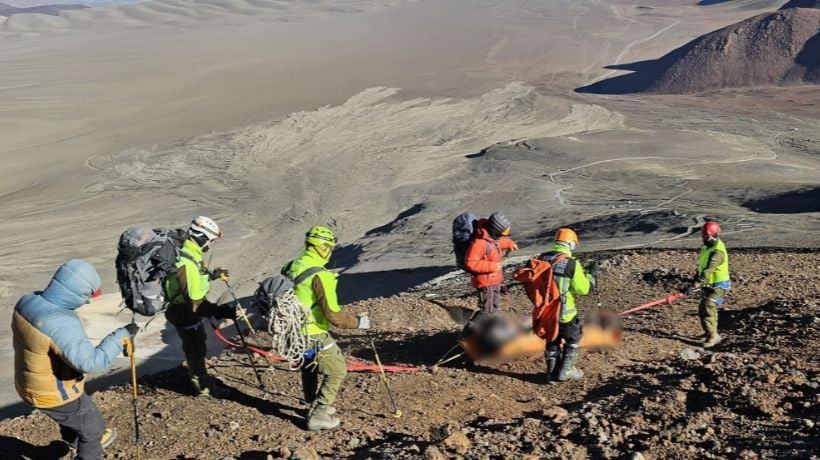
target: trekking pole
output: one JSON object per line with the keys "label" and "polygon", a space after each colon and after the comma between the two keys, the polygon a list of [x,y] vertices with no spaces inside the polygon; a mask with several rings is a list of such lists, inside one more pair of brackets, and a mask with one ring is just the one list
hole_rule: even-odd
{"label": "trekking pole", "polygon": [[255,329],[250,322],[245,310],[239,302],[237,297],[231,287],[229,283],[227,277],[219,277],[225,284],[234,301],[241,316],[244,321],[248,327],[251,335],[255,337],[256,330]]}
{"label": "trekking pole", "polygon": [[135,430],[135,438],[136,460],[142,460],[142,441],[140,432],[140,428],[138,412],[138,393],[136,367],[133,338],[132,336],[127,338],[123,339],[126,354],[130,357],[131,378],[132,392],[132,401]]}
{"label": "trekking pole", "polygon": [[458,354],[448,359],[449,355],[461,345],[457,343],[447,351],[432,367],[436,368],[441,365],[451,361],[464,354],[464,352]]}
{"label": "trekking pole", "polygon": [[369,330],[365,329],[371,348],[374,353],[375,359],[380,371],[380,377],[386,389],[393,411],[392,416],[399,419],[402,415],[402,412],[398,408],[389,385],[386,375],[374,342],[373,337]]}
{"label": "trekking pole", "polygon": [[[240,312],[243,318],[249,329],[251,336],[258,340],[256,333],[256,330],[252,326],[246,314],[244,309],[241,305],[237,297],[231,287],[228,281],[225,277],[221,277],[233,299],[238,311]],[[271,357],[266,355],[270,365],[273,367],[274,363]],[[243,346],[248,347],[244,342],[244,337],[243,339]],[[262,346],[257,341],[257,346]],[[236,326],[239,330],[238,324]],[[240,333],[241,336],[241,330]]]}

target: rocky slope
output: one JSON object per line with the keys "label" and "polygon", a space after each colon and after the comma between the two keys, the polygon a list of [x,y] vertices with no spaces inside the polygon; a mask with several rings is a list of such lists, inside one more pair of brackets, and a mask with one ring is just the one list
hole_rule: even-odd
{"label": "rocky slope", "polygon": [[[700,348],[690,339],[699,334],[695,299],[624,318],[625,340],[619,348],[585,353],[579,365],[588,376],[580,382],[547,386],[542,381],[543,357],[535,356],[508,363],[453,364],[416,373],[390,375],[390,381],[404,415],[392,419],[383,386],[375,374],[350,373],[337,404],[343,420],[341,428],[327,435],[304,432],[298,373],[277,370],[264,372],[266,392],[257,389],[245,355],[230,350],[210,360],[211,372],[237,391],[230,400],[199,400],[188,395],[183,367],[141,379],[139,404],[146,459],[229,458],[247,459],[340,457],[371,458],[810,458],[817,453],[820,368],[816,353],[820,340],[820,251],[731,250],[735,284],[720,319],[725,341],[711,352]],[[371,312],[380,353],[383,362],[430,366],[455,342],[459,326],[474,305],[465,277],[453,277],[394,297],[365,300],[350,306],[355,311]],[[586,315],[598,305],[617,311],[673,292],[682,284],[697,258],[694,251],[655,250],[595,254],[604,261],[600,293],[581,299],[580,307]],[[58,451],[56,426],[41,414],[0,421],[0,456],[4,458],[53,458]],[[132,458],[134,436],[130,388],[124,385],[92,395],[110,424],[119,429],[121,438],[109,449],[108,458]],[[338,334],[348,355],[369,361],[373,358],[362,333],[355,331]],[[507,312],[527,313],[530,305],[517,286],[504,306]]]}
{"label": "rocky slope", "polygon": [[759,15],[700,37],[676,49],[657,60],[640,62],[616,67],[634,72],[604,80],[577,90],[581,92],[602,93],[622,93],[641,92],[663,94],[682,94],[731,88],[777,85],[820,84],[820,9],[800,8],[790,8],[770,13]]}

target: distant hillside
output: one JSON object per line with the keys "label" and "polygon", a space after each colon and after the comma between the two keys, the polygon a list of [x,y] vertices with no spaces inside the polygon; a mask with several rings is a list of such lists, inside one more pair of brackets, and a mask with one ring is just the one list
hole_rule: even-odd
{"label": "distant hillside", "polygon": [[820,0],[791,0],[785,4],[781,8],[781,10],[792,8],[820,8]]}
{"label": "distant hillside", "polygon": [[581,92],[612,94],[640,92],[679,94],[719,89],[768,85],[787,85],[809,83],[820,83],[820,9],[793,8],[759,15],[700,37],[656,60],[611,67],[616,69],[633,70],[634,73],[603,80],[577,90]]}
{"label": "distant hillside", "polygon": [[58,16],[61,10],[74,10],[88,8],[84,5],[78,4],[54,5],[42,5],[23,8],[10,5],[4,3],[0,3],[0,16],[10,17],[15,14],[33,13],[40,14],[44,14],[54,16]]}

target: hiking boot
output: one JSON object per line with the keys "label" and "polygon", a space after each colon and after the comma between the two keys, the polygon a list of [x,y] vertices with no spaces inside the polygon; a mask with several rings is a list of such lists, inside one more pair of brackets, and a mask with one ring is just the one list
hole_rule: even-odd
{"label": "hiking boot", "polygon": [[704,333],[700,335],[695,337],[694,340],[701,343],[705,343],[709,338],[711,333],[705,332]]}
{"label": "hiking boot", "polygon": [[101,441],[102,448],[105,449],[111,445],[117,439],[118,431],[114,427],[109,429],[105,429],[102,436]]}
{"label": "hiking boot", "polygon": [[[198,397],[205,398],[214,398],[221,399],[229,397],[232,393],[230,389],[224,387],[217,384],[209,377],[201,377],[191,376],[191,382]],[[200,381],[208,382],[203,385]]]}
{"label": "hiking boot", "polygon": [[561,353],[560,347],[556,346],[549,346],[546,351],[545,355],[546,361],[546,383],[553,383],[557,380],[558,376],[558,372],[559,368],[558,363],[560,359]]}
{"label": "hiking boot", "polygon": [[201,398],[211,398],[222,399],[230,397],[232,393],[230,389],[216,385],[210,385],[199,391],[197,396]]}
{"label": "hiking boot", "polygon": [[580,349],[577,347],[567,347],[564,352],[563,361],[562,361],[558,380],[562,382],[567,381],[572,381],[581,379],[584,375],[582,371],[574,367],[580,353]]}
{"label": "hiking boot", "polygon": [[310,413],[307,422],[307,428],[309,431],[332,430],[338,427],[340,423],[340,419],[333,414],[329,413],[331,406],[319,404]]}
{"label": "hiking boot", "polygon": [[721,342],[722,338],[719,334],[715,332],[716,333],[711,333],[706,341],[703,345],[704,348],[711,348],[715,346]]}

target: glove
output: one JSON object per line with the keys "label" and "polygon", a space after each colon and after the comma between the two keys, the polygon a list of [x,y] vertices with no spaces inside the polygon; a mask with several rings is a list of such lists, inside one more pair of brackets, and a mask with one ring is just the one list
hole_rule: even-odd
{"label": "glove", "polygon": [[369,318],[370,317],[366,315],[367,314],[359,316],[357,329],[361,329],[366,330],[371,328],[371,323]]}
{"label": "glove", "polygon": [[237,311],[235,305],[231,304],[223,304],[219,306],[218,305],[214,318],[219,319],[229,319],[236,320],[237,316]]}
{"label": "glove", "polygon": [[210,280],[216,280],[220,279],[224,281],[228,281],[229,279],[229,273],[227,269],[222,269],[224,268],[216,267],[210,274]]}
{"label": "glove", "polygon": [[684,293],[684,294],[688,296],[693,294],[700,290],[701,288],[701,284],[696,282],[687,285],[680,291]]}
{"label": "glove", "polygon": [[591,274],[593,278],[597,278],[599,273],[600,267],[600,263],[596,260],[592,261],[588,268],[590,273]]}
{"label": "glove", "polygon": [[510,240],[511,244],[511,248],[510,249],[511,251],[515,251],[519,250],[519,248],[517,244],[512,240]]}
{"label": "glove", "polygon": [[131,337],[133,337],[137,334],[139,330],[139,326],[138,325],[134,323],[130,323],[125,326],[124,327]]}

